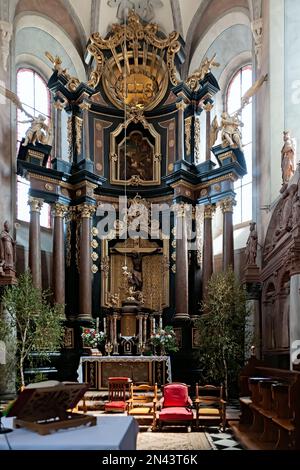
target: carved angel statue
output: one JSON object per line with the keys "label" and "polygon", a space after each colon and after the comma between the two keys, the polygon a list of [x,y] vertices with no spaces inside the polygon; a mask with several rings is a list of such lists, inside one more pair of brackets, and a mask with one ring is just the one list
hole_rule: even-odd
{"label": "carved angel statue", "polygon": [[281,151],[281,160],[282,178],[283,184],[287,184],[293,175],[295,171],[294,165],[295,149],[295,141],[291,137],[289,131],[284,131],[283,136],[284,144]]}
{"label": "carved angel statue", "polygon": [[51,139],[52,135],[51,130],[51,126],[46,124],[46,117],[41,114],[35,117],[30,114],[24,107],[18,96],[10,90],[5,88],[0,85],[0,93],[3,95],[15,104],[19,110],[23,112],[29,119],[24,121],[20,121],[20,123],[30,123],[30,127],[28,129],[25,134],[25,142],[21,145],[25,146],[30,143],[34,145],[38,142],[42,144],[50,144]]}
{"label": "carved angel statue", "polygon": [[212,68],[215,67],[219,67],[220,65],[221,64],[215,61],[216,54],[215,53],[211,59],[206,58],[201,62],[200,67],[196,70],[187,78],[186,83],[189,88],[193,91],[197,91],[200,87],[200,83],[208,73],[210,73]]}
{"label": "carved angel statue", "polygon": [[48,144],[51,138],[51,131],[49,127],[45,122],[46,118],[44,115],[40,114],[36,117],[32,117],[30,120],[24,121],[19,122],[26,123],[32,123],[28,129],[25,134],[25,140],[21,145],[26,146],[30,143],[35,146],[37,142],[43,144]]}
{"label": "carved angel statue", "polygon": [[242,137],[241,132],[239,128],[244,125],[239,119],[236,113],[234,115],[230,116],[227,112],[223,112],[221,116],[221,124],[219,127],[218,121],[216,115],[213,121],[211,127],[210,138],[210,142],[211,148],[215,143],[217,139],[219,131],[221,131],[222,146],[224,147],[231,146],[236,148],[237,147],[242,150]]}

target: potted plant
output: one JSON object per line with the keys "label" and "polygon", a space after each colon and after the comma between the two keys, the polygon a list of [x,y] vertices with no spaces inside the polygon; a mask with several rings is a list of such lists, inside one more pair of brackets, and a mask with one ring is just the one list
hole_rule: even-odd
{"label": "potted plant", "polygon": [[106,339],[106,335],[104,331],[97,331],[97,329],[93,328],[84,328],[83,327],[81,336],[82,338],[83,344],[83,348],[88,348],[90,353],[97,352],[99,354],[98,348],[104,344]]}
{"label": "potted plant", "polygon": [[200,316],[196,324],[199,347],[196,355],[203,382],[219,384],[223,383],[226,397],[228,397],[228,389],[236,387],[238,379],[238,373],[244,362],[245,343],[250,340],[245,333],[248,314],[246,306],[246,291],[236,278],[231,268],[225,272],[214,274],[209,281],[206,300],[202,306],[205,313]]}
{"label": "potted plant", "polygon": [[150,336],[150,343],[154,346],[156,351],[161,355],[165,355],[166,353],[173,352],[177,352],[178,350],[177,342],[175,333],[172,326],[166,326],[164,329],[160,328]]}
{"label": "potted plant", "polygon": [[62,346],[64,330],[62,323],[63,305],[51,305],[49,301],[50,291],[42,291],[33,285],[31,273],[27,271],[19,277],[17,285],[5,287],[2,299],[5,315],[0,316],[0,339],[5,342],[10,341],[15,341],[16,346],[15,351],[15,364],[19,373],[21,387],[25,387],[25,382],[24,369],[26,361],[30,361],[32,354],[36,354],[42,361],[49,361],[51,352],[57,350]]}

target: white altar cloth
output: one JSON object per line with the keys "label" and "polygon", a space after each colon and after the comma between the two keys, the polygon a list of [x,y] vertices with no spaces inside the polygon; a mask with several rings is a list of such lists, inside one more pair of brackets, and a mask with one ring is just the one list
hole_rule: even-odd
{"label": "white altar cloth", "polygon": [[[77,428],[64,429],[56,431],[48,435],[43,436],[23,428],[14,430],[6,435],[12,450],[116,450],[136,450],[136,445],[138,430],[138,424],[134,418],[127,416],[101,416],[97,418],[97,426],[81,426]],[[4,434],[0,434],[0,450],[9,450]],[[13,428],[13,418],[2,418],[2,423],[4,427]]]}

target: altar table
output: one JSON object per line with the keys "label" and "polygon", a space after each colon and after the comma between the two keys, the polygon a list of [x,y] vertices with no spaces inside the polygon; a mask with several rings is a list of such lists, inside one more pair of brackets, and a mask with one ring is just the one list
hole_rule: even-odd
{"label": "altar table", "polygon": [[99,390],[108,387],[108,377],[115,376],[125,376],[130,378],[135,383],[147,383],[152,386],[157,382],[159,386],[172,381],[171,370],[171,362],[169,356],[81,356],[79,365],[78,372],[78,382],[86,382],[90,384],[90,390]]}
{"label": "altar table", "polygon": [[[138,424],[134,418],[127,416],[101,416],[97,418],[97,426],[81,426],[77,428],[66,429],[62,429],[47,435],[43,436],[23,428],[14,430],[6,435],[12,450],[84,450],[88,451],[93,450],[136,450],[136,445],[138,430]],[[9,450],[4,434],[0,434],[0,450]],[[4,427],[13,428],[13,418],[2,418],[2,423]]]}

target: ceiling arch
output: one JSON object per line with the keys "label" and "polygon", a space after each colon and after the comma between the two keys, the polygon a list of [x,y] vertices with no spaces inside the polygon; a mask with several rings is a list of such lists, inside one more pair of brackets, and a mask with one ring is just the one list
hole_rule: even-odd
{"label": "ceiling arch", "polygon": [[198,45],[206,33],[217,20],[231,11],[243,10],[249,17],[249,7],[248,0],[202,0],[202,1],[190,25],[187,33],[185,50],[186,54],[186,61],[183,67],[183,78],[187,76],[189,68],[190,61]]}
{"label": "ceiling arch", "polygon": [[[72,41],[61,27],[49,19],[45,17],[35,14],[24,13],[17,16],[15,20],[16,44],[16,48],[18,45],[18,39],[17,37],[18,33],[24,29],[40,30],[49,36],[48,44],[48,48],[51,49],[51,37],[58,43],[60,44],[65,57],[69,59],[74,67],[75,73],[80,81],[86,81],[86,74],[83,62],[77,50]],[[45,50],[41,52],[44,54]]]}
{"label": "ceiling arch", "polygon": [[44,0],[19,0],[15,10],[15,16],[20,16],[18,15],[28,13],[30,12],[45,16],[57,23],[63,29],[70,38],[80,54],[83,55],[85,49],[86,39],[86,35],[83,27],[74,8],[69,0],[52,0],[48,2]]}
{"label": "ceiling arch", "polygon": [[214,23],[209,28],[196,49],[190,59],[190,63],[189,72],[191,72],[197,68],[198,68],[202,60],[207,53],[208,50],[217,37],[221,35],[224,31],[236,25],[244,25],[250,28],[250,24],[249,17],[242,11],[234,11],[230,12],[223,16]]}

